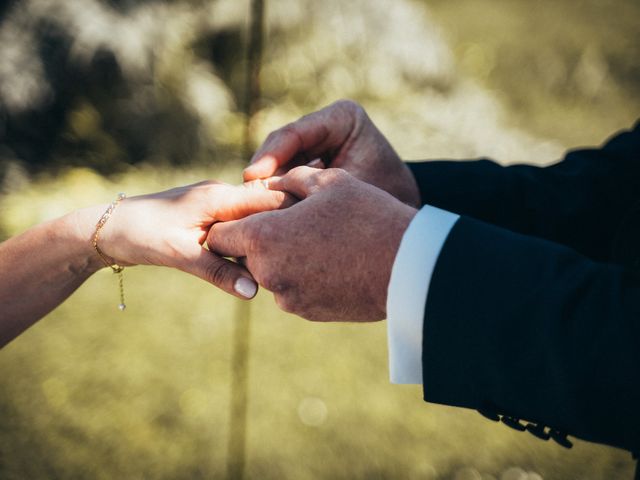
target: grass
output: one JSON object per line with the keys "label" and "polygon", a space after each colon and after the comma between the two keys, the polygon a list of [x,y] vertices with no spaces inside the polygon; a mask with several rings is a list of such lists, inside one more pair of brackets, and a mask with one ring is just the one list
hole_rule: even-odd
{"label": "grass", "polygon": [[[127,312],[118,312],[115,278],[106,271],[96,274],[63,305],[0,352],[0,479],[105,478],[222,478],[225,474],[229,428],[232,329],[238,301],[201,281],[176,272],[150,267],[139,267],[126,270]],[[475,412],[422,403],[420,387],[388,384],[385,324],[359,325],[313,324],[278,311],[269,293],[263,291],[250,307],[252,322],[247,477],[260,479],[445,478],[517,478],[514,467],[536,472],[546,478],[630,478],[632,463],[628,453],[580,442],[570,451],[490,423]],[[185,183],[212,172],[133,172],[114,184],[77,169],[61,179],[43,179],[10,196],[13,215],[43,210],[50,201],[53,190],[82,196],[87,203],[104,201],[100,188],[92,187],[97,193],[87,194],[83,189],[94,182],[113,192],[123,184],[154,191],[172,183]],[[212,176],[229,179],[240,173],[232,168]]]}

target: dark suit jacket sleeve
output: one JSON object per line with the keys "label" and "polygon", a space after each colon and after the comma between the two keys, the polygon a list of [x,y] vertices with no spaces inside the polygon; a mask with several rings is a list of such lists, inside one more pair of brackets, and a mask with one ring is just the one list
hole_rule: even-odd
{"label": "dark suit jacket sleeve", "polygon": [[619,134],[599,149],[577,150],[569,153],[560,163],[546,168],[522,165],[503,167],[488,160],[458,162],[450,161],[434,161],[408,164],[414,174],[421,192],[423,203],[505,227],[513,231],[548,239],[568,246],[591,258],[605,261],[611,258],[613,243],[618,229],[629,209],[640,201],[640,122],[632,131]]}
{"label": "dark suit jacket sleeve", "polygon": [[579,437],[637,451],[640,447],[640,277],[623,267],[591,261],[566,247],[533,237],[525,236],[463,216],[453,228],[442,250],[433,274],[426,305],[423,340],[424,400],[450,405],[483,409],[539,423]]}
{"label": "dark suit jacket sleeve", "polygon": [[486,160],[471,162],[428,162],[410,165],[420,187],[424,202],[462,215],[444,245],[434,271],[425,309],[423,363],[425,401],[486,410],[539,423],[579,437],[632,450],[640,451],[640,278],[636,269],[640,264],[640,125],[632,131],[618,135],[600,149],[573,151],[562,162],[547,168],[524,166],[503,167]]}

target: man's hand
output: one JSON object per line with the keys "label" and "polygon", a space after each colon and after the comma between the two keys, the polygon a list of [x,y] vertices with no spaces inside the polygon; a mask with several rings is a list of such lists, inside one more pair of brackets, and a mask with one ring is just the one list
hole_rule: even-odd
{"label": "man's hand", "polygon": [[361,180],[381,188],[403,202],[415,207],[420,206],[420,194],[415,180],[411,172],[398,156],[389,143],[372,122],[362,107],[351,101],[341,100],[323,109],[306,116],[271,133],[263,144],[253,156],[251,165],[244,170],[245,181],[271,177],[275,174],[283,173],[296,166],[306,164],[318,158],[328,167],[342,168]]}
{"label": "man's hand", "polygon": [[385,192],[359,180],[340,169],[315,169],[307,167],[297,167],[282,177],[270,180],[270,189],[286,191],[303,200],[287,209],[256,214],[240,220],[214,224],[208,235],[207,242],[211,250],[223,256],[244,257],[246,266],[260,284],[274,293],[277,304],[284,310],[314,321],[373,321],[385,318],[387,290],[393,263],[402,237],[416,211]]}

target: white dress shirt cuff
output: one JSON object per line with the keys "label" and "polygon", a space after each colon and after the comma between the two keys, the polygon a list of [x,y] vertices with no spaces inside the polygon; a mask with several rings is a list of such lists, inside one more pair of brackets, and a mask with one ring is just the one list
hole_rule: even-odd
{"label": "white dress shirt cuff", "polygon": [[387,305],[390,382],[400,384],[422,384],[422,338],[426,301],[432,274],[441,250],[451,229],[460,216],[428,205],[422,208],[414,218],[404,234],[393,265],[388,290]]}

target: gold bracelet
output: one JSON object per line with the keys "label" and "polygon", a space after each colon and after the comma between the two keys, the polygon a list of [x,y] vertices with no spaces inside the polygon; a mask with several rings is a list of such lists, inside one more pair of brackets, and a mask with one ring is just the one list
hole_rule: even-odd
{"label": "gold bracelet", "polygon": [[118,275],[120,299],[120,303],[117,307],[123,312],[126,308],[124,296],[123,277],[123,273],[124,267],[116,263],[112,263],[108,258],[101,250],[98,245],[99,233],[113,213],[120,202],[126,198],[125,193],[119,193],[117,197],[110,205],[105,212],[100,218],[96,225],[96,229],[93,237],[92,244],[95,250],[105,265],[113,271],[113,273]]}

